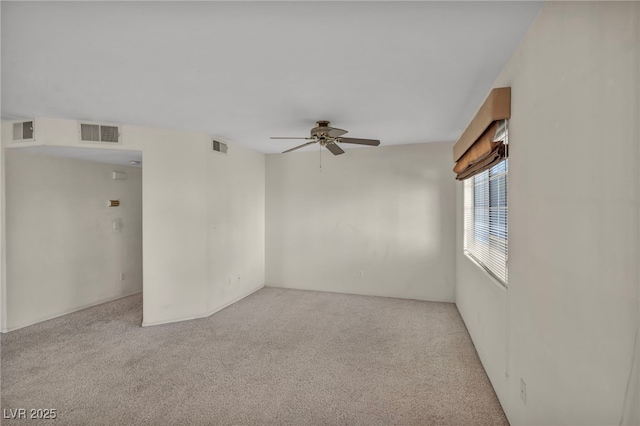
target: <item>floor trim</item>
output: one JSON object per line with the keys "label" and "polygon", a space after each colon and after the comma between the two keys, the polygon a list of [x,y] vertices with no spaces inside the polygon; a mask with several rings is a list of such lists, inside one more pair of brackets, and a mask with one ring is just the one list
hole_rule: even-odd
{"label": "floor trim", "polygon": [[150,321],[145,321],[143,318],[142,326],[146,327],[167,324],[203,318],[208,317],[237,302],[266,287],[262,285],[258,287],[253,289],[246,293],[241,294],[240,296],[219,307],[200,315],[191,316],[178,318],[168,320]]}
{"label": "floor trim", "polygon": [[0,331],[3,333],[7,333],[13,331],[39,323],[53,319],[75,312],[82,310],[105,303],[106,303],[137,294],[142,293],[141,289],[136,291],[128,293],[121,295],[114,296],[106,298],[76,307],[65,310],[61,312],[46,316],[35,320],[20,324],[10,327],[2,328]]}

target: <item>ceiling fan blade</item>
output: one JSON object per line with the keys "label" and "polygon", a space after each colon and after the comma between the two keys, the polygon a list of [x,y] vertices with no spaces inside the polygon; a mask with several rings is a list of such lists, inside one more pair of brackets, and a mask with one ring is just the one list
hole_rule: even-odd
{"label": "ceiling fan blade", "polygon": [[308,142],[306,143],[295,147],[285,151],[282,153],[287,153],[304,147],[312,144],[317,142],[314,140],[310,142]]}
{"label": "ceiling fan blade", "polygon": [[315,138],[305,137],[272,137],[269,139],[291,139],[306,140],[310,140]]}
{"label": "ceiling fan blade", "polygon": [[375,146],[379,146],[381,141],[377,140],[368,139],[350,138],[338,138],[337,140],[338,142],[356,144]]}
{"label": "ceiling fan blade", "polygon": [[335,155],[339,155],[344,153],[346,152],[339,147],[339,146],[334,143],[328,143],[324,146]]}
{"label": "ceiling fan blade", "polygon": [[331,137],[338,137],[348,133],[346,130],[335,128],[328,128],[331,129],[327,131],[327,135]]}

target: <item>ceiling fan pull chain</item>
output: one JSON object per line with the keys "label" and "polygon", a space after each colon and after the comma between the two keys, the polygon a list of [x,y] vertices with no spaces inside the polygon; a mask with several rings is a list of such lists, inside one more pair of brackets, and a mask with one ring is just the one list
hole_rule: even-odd
{"label": "ceiling fan pull chain", "polygon": [[319,144],[319,168],[320,174],[322,171],[322,146],[323,145]]}

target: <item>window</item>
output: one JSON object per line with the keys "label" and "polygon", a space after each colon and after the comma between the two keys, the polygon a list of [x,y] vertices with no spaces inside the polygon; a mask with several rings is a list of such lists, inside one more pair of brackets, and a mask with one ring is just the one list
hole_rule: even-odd
{"label": "window", "polygon": [[507,282],[508,237],[507,220],[507,180],[508,160],[504,160],[491,168],[464,181],[464,251],[502,283],[506,286]]}

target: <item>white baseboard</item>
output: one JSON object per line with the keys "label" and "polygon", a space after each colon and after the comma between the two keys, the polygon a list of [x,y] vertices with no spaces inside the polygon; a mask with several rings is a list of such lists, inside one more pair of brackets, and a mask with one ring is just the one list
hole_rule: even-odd
{"label": "white baseboard", "polygon": [[210,316],[252,294],[260,290],[265,287],[264,284],[247,292],[223,305],[201,315],[192,316],[176,318],[167,320],[151,321],[144,321],[143,319],[142,326],[144,327],[160,325],[173,323],[196,319],[205,318]]}
{"label": "white baseboard", "polygon": [[35,320],[31,320],[24,323],[4,328],[0,330],[3,334],[9,332],[32,325],[52,319],[88,308],[130,296],[132,295],[141,293],[140,289],[132,292],[120,295],[110,297],[102,299],[86,304],[75,307],[53,314],[42,317]]}
{"label": "white baseboard", "polygon": [[448,303],[455,304],[455,300],[451,298],[430,297],[428,298],[420,297],[402,296],[384,293],[366,292],[360,292],[360,293],[345,291],[339,291],[335,289],[309,288],[296,287],[292,286],[268,284],[264,286],[268,288],[307,291],[342,294],[358,296],[377,297],[407,300],[423,301],[428,302]]}

